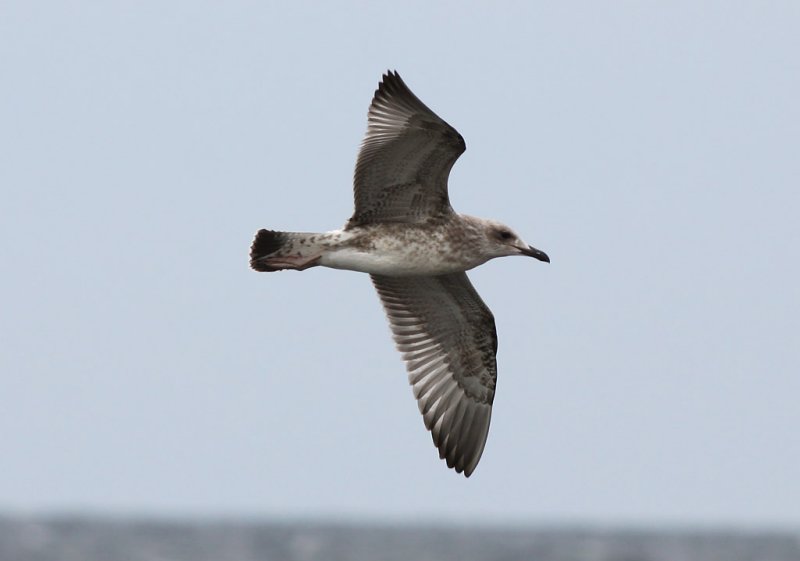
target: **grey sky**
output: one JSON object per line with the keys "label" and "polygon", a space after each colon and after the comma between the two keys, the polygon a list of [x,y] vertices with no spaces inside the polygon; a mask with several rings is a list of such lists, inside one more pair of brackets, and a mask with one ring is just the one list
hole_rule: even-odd
{"label": "grey sky", "polygon": [[[168,514],[333,515],[478,521],[581,520],[598,522],[800,524],[800,263],[800,157],[800,3],[723,2],[509,3],[470,7],[461,2],[351,3],[185,2],[9,2],[0,6],[0,260],[0,421],[3,449],[0,510],[82,510]],[[257,228],[324,230],[340,227],[352,212],[351,177],[370,99],[383,70],[396,69],[423,101],[464,135],[468,148],[450,175],[451,200],[458,211],[504,221],[553,258],[551,266],[523,259],[494,260],[470,276],[495,315],[500,338],[498,389],[489,440],[480,466],[468,481],[444,467],[423,426],[376,296],[366,275],[330,270],[260,274],[247,270],[248,247]]]}

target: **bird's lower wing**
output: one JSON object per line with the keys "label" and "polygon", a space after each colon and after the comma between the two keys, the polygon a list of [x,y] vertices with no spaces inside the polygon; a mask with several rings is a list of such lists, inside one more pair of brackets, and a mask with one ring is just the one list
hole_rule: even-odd
{"label": "bird's lower wing", "polygon": [[464,272],[430,277],[393,277],[371,275],[388,317],[397,347],[406,363],[410,381],[427,429],[431,431],[434,443],[448,466],[468,477],[476,467],[483,451],[488,433],[496,382],[496,364],[497,338],[493,315],[477,293]]}

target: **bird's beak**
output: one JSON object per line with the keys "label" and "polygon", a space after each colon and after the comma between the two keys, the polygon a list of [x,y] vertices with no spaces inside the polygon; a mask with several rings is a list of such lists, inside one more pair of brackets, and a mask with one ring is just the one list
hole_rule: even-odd
{"label": "bird's beak", "polygon": [[520,248],[520,252],[523,254],[544,262],[550,263],[550,258],[546,253],[531,246],[527,246],[527,248]]}

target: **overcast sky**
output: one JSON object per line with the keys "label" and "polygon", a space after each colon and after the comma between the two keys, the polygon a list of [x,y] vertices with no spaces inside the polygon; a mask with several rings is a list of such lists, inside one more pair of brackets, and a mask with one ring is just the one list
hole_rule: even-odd
{"label": "overcast sky", "polygon": [[[0,512],[88,511],[113,514],[302,516],[484,522],[586,521],[598,523],[800,525],[800,102],[800,5],[796,2],[487,2],[479,9],[462,2],[192,2],[3,2],[0,12],[0,428]],[[425,430],[377,298],[366,275],[324,269],[259,275],[248,268],[248,246],[259,227],[316,232],[339,228],[352,212],[351,176],[372,93],[386,69],[396,69],[423,101],[464,135],[468,148],[450,174],[451,201],[458,211],[503,221],[552,258],[550,266],[530,259],[494,260],[469,275],[497,318],[499,379],[491,429],[481,464],[469,480],[445,468]]]}

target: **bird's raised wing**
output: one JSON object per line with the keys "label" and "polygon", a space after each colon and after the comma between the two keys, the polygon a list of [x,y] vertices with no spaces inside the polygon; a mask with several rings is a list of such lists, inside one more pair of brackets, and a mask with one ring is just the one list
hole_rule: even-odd
{"label": "bird's raised wing", "polygon": [[493,315],[477,293],[464,272],[440,276],[424,277],[392,277],[371,275],[388,317],[397,347],[406,363],[410,381],[427,429],[431,431],[434,443],[448,466],[468,477],[476,467],[483,451],[488,433],[497,375],[496,363],[497,337]]}
{"label": "bird's raised wing", "polygon": [[357,160],[354,179],[355,211],[346,227],[385,222],[419,223],[452,213],[447,192],[447,181],[450,170],[457,159],[467,149],[463,137],[422,103],[409,89],[396,72],[387,72],[376,91],[368,112],[368,129]]}

